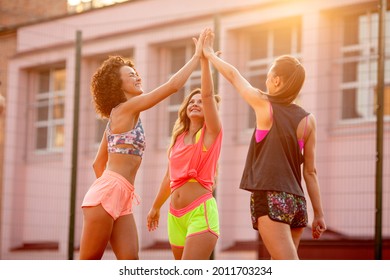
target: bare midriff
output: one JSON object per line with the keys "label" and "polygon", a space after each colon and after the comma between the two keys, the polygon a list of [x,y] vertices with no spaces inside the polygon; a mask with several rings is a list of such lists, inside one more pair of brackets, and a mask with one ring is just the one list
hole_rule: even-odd
{"label": "bare midriff", "polygon": [[199,183],[197,182],[188,182],[176,189],[171,195],[171,204],[173,208],[178,209],[184,208],[201,196],[205,194],[211,192],[208,190]]}
{"label": "bare midriff", "polygon": [[134,183],[136,175],[141,163],[142,159],[141,157],[136,155],[122,154],[109,154],[109,156],[106,168],[111,171],[113,171],[121,175],[125,178],[134,186]]}

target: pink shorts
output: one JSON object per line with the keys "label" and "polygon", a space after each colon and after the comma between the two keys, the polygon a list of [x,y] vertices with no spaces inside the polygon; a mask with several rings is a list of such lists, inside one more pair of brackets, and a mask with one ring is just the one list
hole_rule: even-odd
{"label": "pink shorts", "polygon": [[96,206],[100,204],[112,217],[115,220],[121,216],[133,213],[132,212],[132,207],[134,198],[137,205],[139,204],[139,199],[134,190],[134,186],[127,181],[123,176],[115,172],[109,170],[105,170],[101,177],[97,178],[87,192],[85,196],[81,207],[87,207]]}

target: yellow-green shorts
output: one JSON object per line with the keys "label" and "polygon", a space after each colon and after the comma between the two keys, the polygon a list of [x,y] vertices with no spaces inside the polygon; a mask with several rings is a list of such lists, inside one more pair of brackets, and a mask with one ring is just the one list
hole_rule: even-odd
{"label": "yellow-green shorts", "polygon": [[188,237],[206,232],[210,232],[218,237],[219,235],[219,218],[217,206],[215,198],[212,195],[212,193],[207,193],[196,200],[184,208],[180,209],[174,209],[171,204],[168,216],[168,235],[171,246],[180,247],[184,247],[186,239]]}

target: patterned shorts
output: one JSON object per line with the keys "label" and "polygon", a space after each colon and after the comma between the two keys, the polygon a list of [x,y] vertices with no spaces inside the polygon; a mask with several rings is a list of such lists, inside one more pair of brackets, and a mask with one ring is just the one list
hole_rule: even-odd
{"label": "patterned shorts", "polygon": [[258,218],[267,214],[272,220],[289,224],[291,228],[295,228],[306,227],[308,221],[306,201],[304,197],[284,192],[272,191],[253,191],[250,200],[250,206],[253,229],[258,230]]}

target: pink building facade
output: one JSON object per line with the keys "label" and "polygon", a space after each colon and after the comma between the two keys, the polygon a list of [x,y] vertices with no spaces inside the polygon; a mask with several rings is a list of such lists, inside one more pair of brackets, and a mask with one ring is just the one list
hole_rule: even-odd
{"label": "pink building facade", "polygon": [[[17,32],[17,54],[10,60],[7,84],[7,113],[6,118],[3,180],[0,259],[67,259],[71,208],[71,184],[75,77],[77,64],[75,50],[76,30],[82,32],[80,113],[78,131],[78,157],[75,223],[75,259],[81,231],[82,217],[80,205],[84,195],[95,177],[91,165],[101,138],[105,123],[97,118],[92,105],[89,87],[90,79],[95,70],[108,55],[120,55],[133,59],[142,78],[145,91],[152,89],[168,79],[192,55],[193,45],[191,38],[197,36],[204,27],[213,27],[217,33],[217,43],[224,59],[236,66],[253,85],[264,89],[265,76],[272,60],[279,55],[288,53],[299,57],[307,70],[305,85],[297,102],[316,115],[318,127],[317,166],[328,228],[340,235],[357,238],[373,238],[375,226],[375,159],[376,128],[375,105],[378,15],[377,1],[363,0],[302,0],[298,1],[234,0],[213,1],[145,0],[125,3],[22,27]],[[223,77],[217,76],[216,84],[222,99],[220,110],[224,128],[224,135],[216,195],[220,213],[221,234],[214,258],[255,258],[256,254],[229,255],[226,250],[239,242],[256,241],[259,235],[251,227],[249,207],[249,193],[238,189],[254,122],[251,110]],[[147,138],[147,148],[135,185],[137,194],[141,196],[141,204],[134,209],[141,246],[141,259],[173,259],[169,252],[154,256],[148,248],[167,241],[166,224],[167,202],[162,211],[161,224],[158,231],[151,233],[146,230],[146,217],[167,166],[166,149],[170,139],[170,132],[178,107],[184,95],[200,84],[200,72],[194,72],[184,89],[141,115]],[[383,236],[390,236],[390,165],[390,74],[386,70],[383,185]],[[113,258],[108,249],[105,258]]]}

